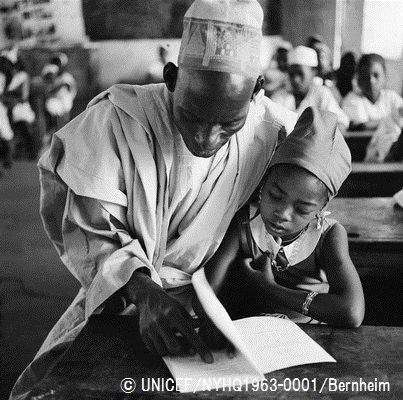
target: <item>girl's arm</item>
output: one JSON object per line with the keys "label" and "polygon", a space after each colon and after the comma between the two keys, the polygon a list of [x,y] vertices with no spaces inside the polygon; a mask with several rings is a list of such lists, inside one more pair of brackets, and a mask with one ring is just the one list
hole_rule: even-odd
{"label": "girl's arm", "polygon": [[[325,236],[322,249],[321,262],[325,267],[329,285],[329,293],[318,294],[313,300],[309,308],[308,315],[317,320],[325,322],[331,325],[345,327],[358,327],[362,323],[365,309],[364,297],[361,283],[357,272],[351,260],[348,250],[348,240],[346,230],[339,224],[335,224]],[[278,285],[274,280],[269,260],[265,254],[266,259],[262,269],[258,271],[253,270],[250,266],[246,266],[248,273],[257,284],[278,302],[298,312],[302,312],[302,307],[309,292],[291,289]]]}

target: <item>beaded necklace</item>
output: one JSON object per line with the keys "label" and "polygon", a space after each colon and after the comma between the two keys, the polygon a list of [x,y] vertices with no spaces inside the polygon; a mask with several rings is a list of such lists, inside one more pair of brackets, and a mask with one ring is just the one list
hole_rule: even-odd
{"label": "beaded necklace", "polygon": [[[275,268],[280,272],[287,270],[291,266],[285,254],[283,244],[287,245],[299,239],[307,230],[309,225],[308,225],[303,229],[293,238],[283,242],[282,242],[280,237],[279,239],[280,243],[278,243],[280,246],[276,256],[272,253],[267,252],[271,262],[271,266]],[[271,248],[271,242],[274,238],[266,231],[265,235],[268,247]]]}

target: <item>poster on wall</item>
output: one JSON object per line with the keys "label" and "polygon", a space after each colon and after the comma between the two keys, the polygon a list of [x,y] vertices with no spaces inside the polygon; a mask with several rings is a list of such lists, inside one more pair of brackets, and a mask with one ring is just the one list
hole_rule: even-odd
{"label": "poster on wall", "polygon": [[53,42],[57,40],[56,25],[54,20],[52,0],[0,0],[0,12],[3,35],[5,41],[11,39],[9,29],[10,24],[15,26],[20,22],[22,40],[25,42]]}
{"label": "poster on wall", "polygon": [[22,42],[26,44],[45,44],[56,43],[62,41],[79,42],[85,39],[81,2],[80,0],[0,0],[0,17],[2,42],[6,43],[10,40],[8,27],[12,24],[13,26],[20,25],[20,31]]}

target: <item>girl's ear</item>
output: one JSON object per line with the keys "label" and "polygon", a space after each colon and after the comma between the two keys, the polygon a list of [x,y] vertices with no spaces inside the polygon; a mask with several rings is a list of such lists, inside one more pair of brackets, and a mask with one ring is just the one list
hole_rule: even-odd
{"label": "girl's ear", "polygon": [[174,64],[172,62],[168,62],[164,67],[163,72],[163,76],[166,86],[170,92],[174,92],[176,84],[178,71],[178,67]]}

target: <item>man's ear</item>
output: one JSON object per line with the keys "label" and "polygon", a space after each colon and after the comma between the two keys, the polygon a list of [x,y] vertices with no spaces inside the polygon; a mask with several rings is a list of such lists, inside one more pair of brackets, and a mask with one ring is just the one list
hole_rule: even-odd
{"label": "man's ear", "polygon": [[172,62],[168,62],[164,67],[163,72],[163,76],[166,86],[170,92],[174,92],[176,84],[178,71],[178,67],[174,64]]}
{"label": "man's ear", "polygon": [[256,81],[254,89],[252,95],[251,99],[252,101],[255,97],[263,87],[264,81],[264,77],[261,75],[260,74]]}

